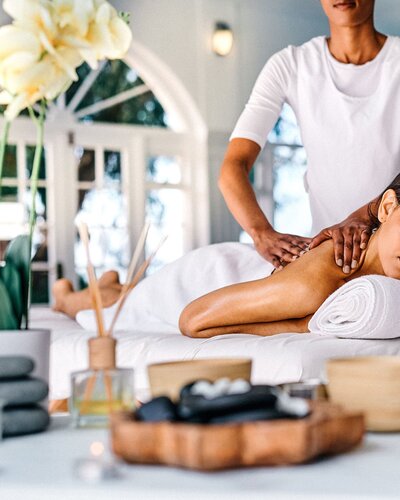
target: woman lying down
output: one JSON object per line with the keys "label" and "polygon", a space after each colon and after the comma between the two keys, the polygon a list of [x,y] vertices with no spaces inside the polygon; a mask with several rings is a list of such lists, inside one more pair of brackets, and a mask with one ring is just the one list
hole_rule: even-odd
{"label": "woman lying down", "polygon": [[[265,336],[286,332],[308,333],[308,323],[311,317],[330,294],[347,282],[365,275],[375,274],[400,279],[400,173],[380,198],[376,221],[376,228],[361,256],[359,267],[346,274],[335,264],[332,241],[328,240],[288,265],[282,270],[265,277],[272,269],[268,263],[258,265],[260,272],[259,279],[224,286],[204,294],[208,282],[213,282],[213,275],[219,272],[219,262],[206,262],[189,270],[187,264],[199,250],[193,251],[171,265],[175,269],[184,269],[185,277],[176,273],[173,277],[167,266],[143,281],[132,291],[124,307],[128,316],[122,328],[136,328],[134,312],[130,308],[144,309],[170,324],[178,325],[182,334],[190,337],[205,338],[223,334],[240,333],[249,333]],[[54,287],[55,309],[75,318],[80,311],[91,308],[91,300],[87,289],[75,292],[68,280],[58,280]],[[117,301],[122,287],[115,272],[107,272],[99,280],[104,307],[110,307]],[[200,290],[196,281],[204,281],[200,287],[201,292],[194,296],[186,295],[186,302],[180,304],[168,287],[168,281],[174,281],[174,289],[178,295],[185,278],[192,289]],[[167,307],[175,301],[177,305],[172,313]],[[211,273],[206,271],[211,266]]]}

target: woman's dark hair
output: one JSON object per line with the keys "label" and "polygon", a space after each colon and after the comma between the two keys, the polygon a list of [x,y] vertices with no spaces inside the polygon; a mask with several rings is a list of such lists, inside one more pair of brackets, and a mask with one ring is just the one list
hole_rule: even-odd
{"label": "woman's dark hair", "polygon": [[381,224],[378,218],[378,211],[379,205],[385,192],[390,189],[395,192],[398,203],[400,204],[400,174],[398,174],[386,189],[379,195],[377,199],[369,203],[368,208],[368,213],[371,223],[371,228],[374,229],[378,228]]}

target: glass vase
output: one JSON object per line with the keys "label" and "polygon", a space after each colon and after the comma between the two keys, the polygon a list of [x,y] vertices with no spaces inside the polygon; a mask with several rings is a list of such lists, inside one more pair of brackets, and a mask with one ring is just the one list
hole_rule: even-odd
{"label": "glass vase", "polygon": [[112,368],[110,369],[91,369],[75,372],[71,374],[72,393],[70,401],[70,410],[74,427],[107,427],[109,422],[109,417],[112,412],[121,410],[132,411],[135,407],[133,369],[126,369]]}

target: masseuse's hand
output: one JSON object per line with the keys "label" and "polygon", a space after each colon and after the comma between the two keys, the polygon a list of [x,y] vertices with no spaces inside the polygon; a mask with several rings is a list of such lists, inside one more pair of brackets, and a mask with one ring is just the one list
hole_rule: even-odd
{"label": "masseuse's hand", "polygon": [[313,238],[310,245],[310,249],[314,248],[326,240],[333,239],[335,260],[338,266],[343,268],[343,272],[347,274],[353,269],[358,267],[362,250],[366,248],[369,239],[372,232],[370,222],[364,218],[351,216],[342,222],[333,226],[326,228]]}
{"label": "masseuse's hand", "polygon": [[293,235],[280,233],[272,229],[268,229],[253,236],[255,247],[259,254],[274,265],[278,269],[283,267],[308,251],[311,238],[309,238]]}

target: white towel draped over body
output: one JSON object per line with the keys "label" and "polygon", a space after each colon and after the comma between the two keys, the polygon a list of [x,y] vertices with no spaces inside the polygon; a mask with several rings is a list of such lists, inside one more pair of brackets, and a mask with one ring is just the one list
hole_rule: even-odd
{"label": "white towel draped over body", "polygon": [[370,275],[355,279],[347,283],[330,295],[320,307],[309,322],[309,330],[313,333],[330,334],[340,338],[387,339],[400,337],[400,280],[378,275]]}
{"label": "white towel draped over body", "polygon": [[[115,327],[116,330],[136,330],[142,332],[157,333],[179,333],[178,322],[181,311],[189,302],[209,292],[231,284],[264,278],[272,272],[273,266],[262,258],[257,252],[252,245],[243,244],[234,242],[211,245],[192,251],[140,282],[130,293],[125,303]],[[84,329],[95,330],[96,326],[94,314],[90,309],[77,314],[77,321]],[[104,315],[106,327],[110,324],[116,308],[113,306],[104,310]]]}

